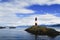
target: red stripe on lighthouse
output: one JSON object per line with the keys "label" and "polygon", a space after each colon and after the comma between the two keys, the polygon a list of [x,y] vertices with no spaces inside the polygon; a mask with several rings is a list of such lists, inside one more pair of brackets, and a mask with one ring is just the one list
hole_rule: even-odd
{"label": "red stripe on lighthouse", "polygon": [[35,17],[35,26],[37,26],[37,17]]}

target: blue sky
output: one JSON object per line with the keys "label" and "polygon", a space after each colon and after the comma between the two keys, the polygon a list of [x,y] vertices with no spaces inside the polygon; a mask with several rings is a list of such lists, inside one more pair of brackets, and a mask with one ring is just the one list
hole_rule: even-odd
{"label": "blue sky", "polygon": [[55,15],[54,14],[56,15],[54,16],[60,17],[60,5],[59,4],[49,5],[40,5],[34,4],[36,5],[33,5],[25,7],[27,9],[34,10],[36,12],[33,14],[17,14],[18,16],[21,15],[27,16],[37,14],[41,15],[39,14],[46,14],[47,13]]}
{"label": "blue sky", "polygon": [[28,7],[25,8],[29,9],[34,10],[39,14],[46,13],[44,12],[48,13],[52,13],[50,14],[54,13],[52,14],[56,13],[60,13],[60,5],[56,4],[52,5],[40,5],[34,4],[36,5],[32,5]]}
{"label": "blue sky", "polygon": [[35,0],[0,0],[0,26],[14,26],[27,25],[34,25],[34,18],[37,17],[38,19],[37,23],[40,25],[41,24],[48,24],[46,25],[50,24],[48,25],[53,24],[60,24],[60,0],[37,0],[39,1]]}

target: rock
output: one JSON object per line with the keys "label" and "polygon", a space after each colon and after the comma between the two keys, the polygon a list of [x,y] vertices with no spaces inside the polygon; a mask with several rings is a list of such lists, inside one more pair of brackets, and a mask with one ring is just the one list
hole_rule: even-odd
{"label": "rock", "polygon": [[0,29],[5,29],[7,27],[0,27]]}
{"label": "rock", "polygon": [[56,37],[54,36],[60,35],[60,32],[56,31],[55,29],[43,27],[44,26],[33,26],[31,27],[26,29],[25,31],[26,31],[32,34],[37,35],[47,35],[51,37]]}

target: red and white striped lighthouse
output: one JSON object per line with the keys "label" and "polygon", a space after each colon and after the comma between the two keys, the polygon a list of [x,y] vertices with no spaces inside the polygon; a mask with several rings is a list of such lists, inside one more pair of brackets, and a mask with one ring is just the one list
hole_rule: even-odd
{"label": "red and white striped lighthouse", "polygon": [[35,26],[37,26],[37,17],[35,17]]}

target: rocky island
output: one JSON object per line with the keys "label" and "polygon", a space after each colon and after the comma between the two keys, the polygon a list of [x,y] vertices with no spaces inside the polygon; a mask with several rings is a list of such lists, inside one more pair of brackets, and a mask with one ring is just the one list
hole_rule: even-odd
{"label": "rocky island", "polygon": [[37,35],[46,35],[52,37],[56,37],[54,36],[60,35],[60,32],[56,31],[55,29],[43,27],[41,26],[33,26],[31,27],[26,29],[25,31],[26,31],[32,34]]}
{"label": "rocky island", "polygon": [[31,28],[26,28],[28,29],[24,30],[32,34],[37,35],[46,35],[52,37],[56,37],[54,36],[60,35],[60,32],[59,32],[54,29],[45,27],[46,26],[38,26],[36,20],[37,22],[37,18],[35,18],[35,25],[30,27]]}

